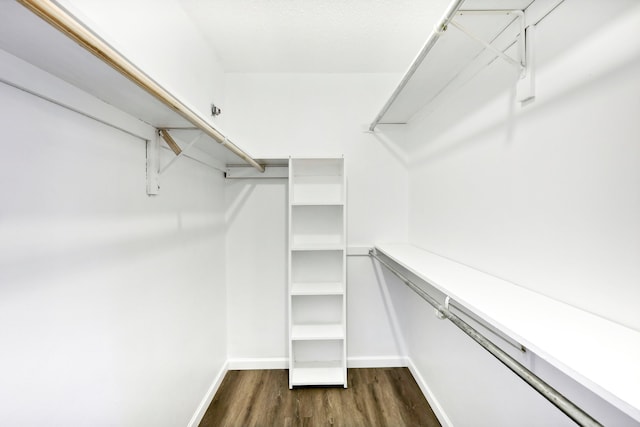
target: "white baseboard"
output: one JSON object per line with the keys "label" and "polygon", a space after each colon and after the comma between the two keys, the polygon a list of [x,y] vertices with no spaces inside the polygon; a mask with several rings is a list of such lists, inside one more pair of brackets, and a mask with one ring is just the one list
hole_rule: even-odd
{"label": "white baseboard", "polygon": [[[266,369],[288,369],[288,358],[283,357],[281,358],[244,358],[228,359],[227,366],[227,370],[243,370]],[[348,368],[364,368],[387,367],[406,367],[408,364],[406,357],[392,355],[392,356],[355,357],[348,358],[347,363]]]}
{"label": "white baseboard", "polygon": [[244,358],[228,359],[228,370],[243,370],[266,369],[288,369],[288,358],[282,357],[280,358]]}
{"label": "white baseboard", "polygon": [[188,427],[197,427],[201,421],[206,411],[210,405],[218,389],[228,370],[228,360],[222,367],[215,378],[201,402],[196,411],[189,422]]}
{"label": "white baseboard", "polygon": [[429,387],[413,362],[411,358],[407,358],[407,364],[410,371],[424,395],[439,421],[442,427],[453,427],[453,425],[440,404]]}
{"label": "white baseboard", "polygon": [[347,368],[373,368],[396,367],[407,367],[407,358],[400,356],[376,356],[372,357],[351,357],[347,359]]}

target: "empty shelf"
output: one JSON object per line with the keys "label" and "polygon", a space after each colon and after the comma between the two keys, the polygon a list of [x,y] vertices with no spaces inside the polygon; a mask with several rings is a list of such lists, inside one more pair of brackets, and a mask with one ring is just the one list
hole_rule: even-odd
{"label": "empty shelf", "polygon": [[307,283],[304,282],[300,283],[292,283],[291,295],[340,295],[344,294],[344,285],[340,282],[325,282]]}
{"label": "empty shelf", "polygon": [[294,362],[295,367],[291,371],[291,385],[295,386],[306,385],[331,385],[344,384],[344,368],[341,361],[333,361],[329,362]]}
{"label": "empty shelf", "polygon": [[333,243],[329,244],[319,243],[309,243],[307,244],[296,244],[291,247],[291,251],[317,251],[315,250],[330,251],[334,250],[337,251],[344,251],[344,244],[340,243]]}
{"label": "empty shelf", "polygon": [[290,204],[293,206],[343,206],[344,202],[341,200],[318,200],[316,201],[294,201]]}
{"label": "empty shelf", "polygon": [[305,324],[301,325],[292,325],[291,338],[293,340],[338,340],[344,338],[344,332],[342,324]]}

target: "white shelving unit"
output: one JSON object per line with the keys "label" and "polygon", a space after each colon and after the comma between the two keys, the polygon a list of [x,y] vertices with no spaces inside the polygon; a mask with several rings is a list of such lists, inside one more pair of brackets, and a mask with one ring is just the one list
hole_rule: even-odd
{"label": "white shelving unit", "polygon": [[347,388],[346,349],[346,182],[344,170],[344,159],[340,158],[325,159],[289,159],[289,260],[288,264],[289,322],[289,386],[324,385],[341,385]]}

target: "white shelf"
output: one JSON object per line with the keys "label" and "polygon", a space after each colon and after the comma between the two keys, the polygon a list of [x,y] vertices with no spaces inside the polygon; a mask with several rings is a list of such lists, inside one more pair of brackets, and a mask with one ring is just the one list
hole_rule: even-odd
{"label": "white shelf", "polygon": [[415,275],[428,282],[489,324],[520,343],[537,355],[636,420],[640,421],[640,395],[638,388],[640,377],[640,333],[629,328],[524,288],[408,244],[377,244],[375,249]]}
{"label": "white shelf", "polygon": [[292,326],[291,335],[291,340],[339,340],[344,339],[344,329],[342,324],[300,324]]}
{"label": "white shelf", "polygon": [[307,283],[301,282],[297,283],[292,283],[291,290],[291,295],[298,296],[312,295],[316,296],[327,295],[344,295],[344,285],[340,282],[311,282]]}
{"label": "white shelf", "polygon": [[344,244],[339,243],[333,244],[313,243],[308,244],[298,244],[291,247],[291,251],[344,251]]}
{"label": "white shelf", "polygon": [[344,160],[340,158],[328,159],[310,159],[291,159],[290,172],[290,183],[291,187],[290,200],[291,205],[295,206],[300,205],[313,205],[317,206],[328,205],[339,205],[344,204],[345,191],[344,170]]}
{"label": "white shelf", "polygon": [[289,386],[300,385],[346,385],[346,183],[343,158],[291,159],[289,163],[289,264],[288,276],[290,337],[289,335]]}
{"label": "white shelf", "polygon": [[297,202],[295,201],[290,204],[293,206],[344,206],[344,202],[341,200],[338,201],[334,200],[327,201],[325,200],[316,200],[318,201],[304,202]]}
{"label": "white shelf", "polygon": [[[454,93],[462,88],[483,69],[494,63],[498,55],[464,33],[450,22],[443,33],[433,32],[406,72],[372,124],[407,124],[423,110],[436,108],[440,101],[452,97],[463,97],[467,95]],[[466,0],[460,5],[459,12],[454,14],[452,21],[460,24],[472,34],[518,62],[523,61],[517,45],[522,38],[520,20],[510,11],[522,11],[524,15],[524,22],[526,26],[533,24],[553,10],[558,1],[524,0]],[[514,66],[498,58],[498,63],[503,62],[509,66]],[[485,13],[466,13],[470,11],[481,11]]]}
{"label": "white shelf", "polygon": [[291,278],[290,276],[291,283],[332,282],[343,282],[344,258],[344,253],[341,249],[331,251],[292,251],[291,256]]}
{"label": "white shelf", "polygon": [[291,385],[296,386],[313,384],[314,385],[340,385],[345,383],[343,362],[339,361],[332,361],[328,362],[294,362],[294,367],[291,373]]}
{"label": "white shelf", "polygon": [[[123,119],[112,114],[105,114],[103,110],[114,107],[140,123],[126,123],[126,130],[137,136],[147,137],[137,128],[141,125],[150,125],[155,128],[194,128],[193,124],[141,88],[30,11],[16,1],[0,1],[0,14],[2,21],[0,28],[0,49],[46,73],[47,85],[43,85],[32,76],[25,76],[34,72],[25,67],[16,74],[15,64],[0,66],[0,79],[12,85],[71,109],[84,112],[88,115],[117,127],[122,125]],[[209,137],[202,137],[202,142],[197,144],[198,149],[226,164],[245,164],[244,160]],[[92,102],[85,101],[81,94],[89,94],[103,105],[94,106]],[[213,125],[213,120],[199,115],[206,122]],[[65,84],[70,84],[72,89],[66,89]],[[52,83],[56,83],[55,88],[50,87]],[[190,134],[184,138],[193,139]]]}
{"label": "white shelf", "polygon": [[340,205],[324,205],[300,205],[292,206],[290,221],[291,227],[291,239],[293,247],[302,246],[302,247],[319,245],[323,246],[328,245],[344,246],[344,219],[344,207]]}
{"label": "white shelf", "polygon": [[294,205],[312,205],[335,204],[343,204],[344,198],[343,185],[341,177],[323,177],[306,176],[302,177],[294,177],[295,180],[293,184],[292,198],[291,203]]}

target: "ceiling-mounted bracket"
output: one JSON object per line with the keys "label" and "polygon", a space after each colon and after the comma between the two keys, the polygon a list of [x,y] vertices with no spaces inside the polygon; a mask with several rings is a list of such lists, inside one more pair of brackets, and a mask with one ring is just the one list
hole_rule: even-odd
{"label": "ceiling-mounted bracket", "polygon": [[[191,147],[197,143],[204,133],[198,131],[198,135],[186,145],[183,150],[180,146],[170,134],[168,129],[158,129],[157,136],[154,140],[147,141],[146,148],[146,152],[147,164],[146,168],[147,174],[147,195],[154,195],[159,193],[159,185],[160,177],[179,159],[185,156],[185,154]],[[164,140],[167,145],[175,155],[172,159],[163,166],[160,163],[160,151],[161,144],[160,139]]]}
{"label": "ceiling-mounted bracket", "polygon": [[502,50],[496,47],[491,43],[477,36],[453,19],[448,23],[453,26],[472,39],[477,42],[500,58],[517,68],[520,78],[517,85],[517,95],[518,101],[523,102],[528,101],[534,98],[533,59],[533,27],[526,27],[525,14],[523,10],[459,10],[455,15],[513,15],[518,19],[520,28],[518,38],[516,41],[518,49],[518,58],[516,59],[508,55]]}

